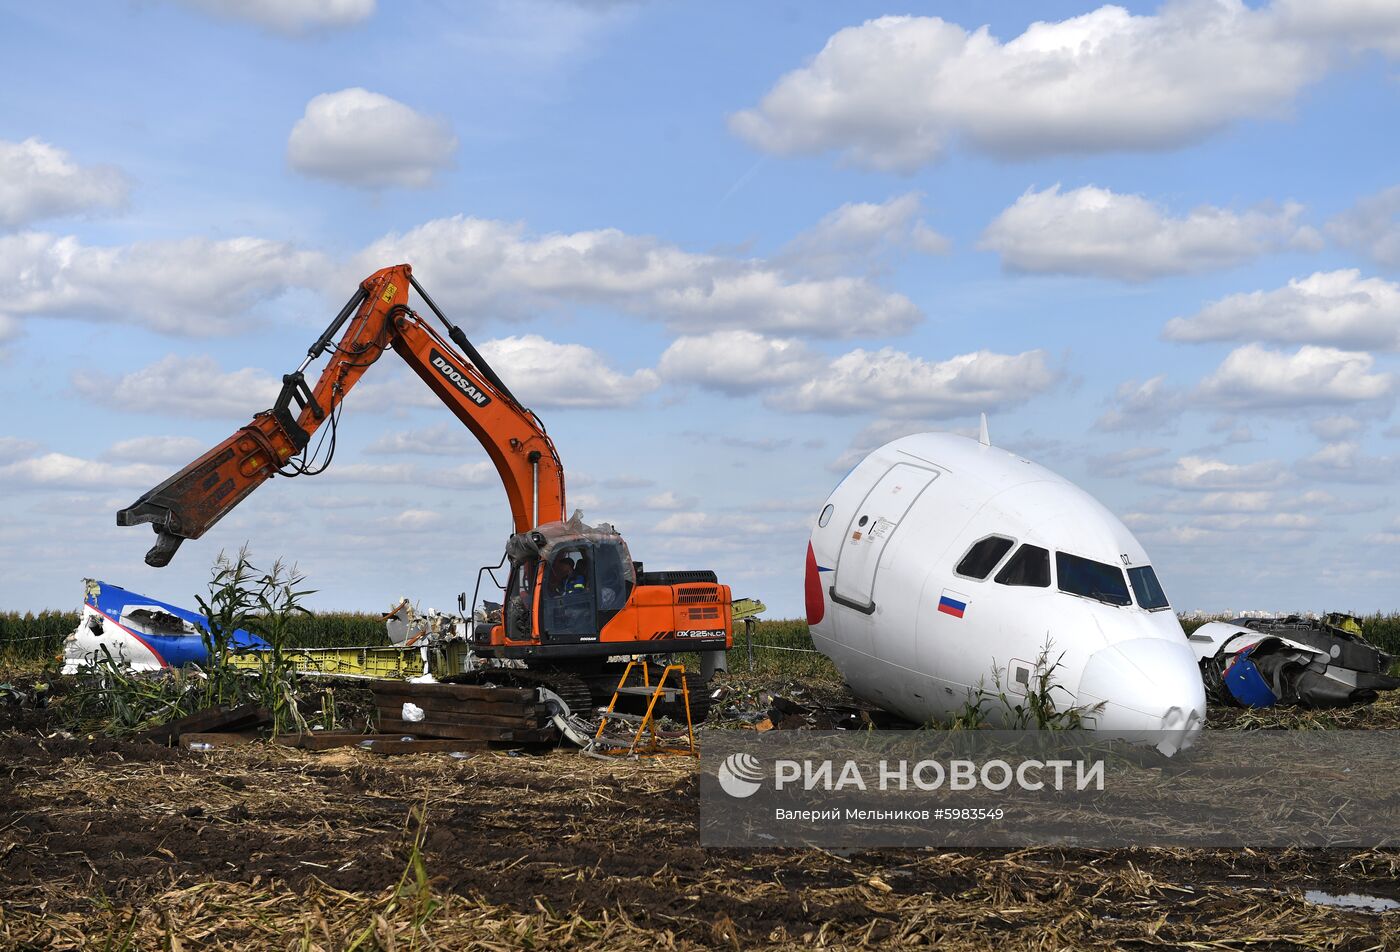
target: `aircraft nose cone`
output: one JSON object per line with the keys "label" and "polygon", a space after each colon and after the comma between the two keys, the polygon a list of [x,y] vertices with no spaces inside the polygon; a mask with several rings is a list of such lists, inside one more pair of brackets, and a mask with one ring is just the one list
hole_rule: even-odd
{"label": "aircraft nose cone", "polygon": [[1206,707],[1204,684],[1190,645],[1168,639],[1146,638],[1127,641],[1093,652],[1085,666],[1078,690],[1077,703],[1085,707],[1103,706],[1092,714],[1096,730],[1157,747],[1163,754],[1170,755],[1193,744],[1204,723]]}

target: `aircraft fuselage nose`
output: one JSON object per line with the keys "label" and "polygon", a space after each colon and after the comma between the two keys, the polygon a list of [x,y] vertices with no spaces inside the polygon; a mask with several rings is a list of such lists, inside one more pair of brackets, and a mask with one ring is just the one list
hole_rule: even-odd
{"label": "aircraft fuselage nose", "polygon": [[1137,638],[1100,649],[1089,656],[1082,673],[1077,694],[1077,704],[1089,709],[1097,730],[1153,745],[1167,755],[1192,745],[1203,726],[1206,709],[1204,685],[1190,644],[1169,638]]}

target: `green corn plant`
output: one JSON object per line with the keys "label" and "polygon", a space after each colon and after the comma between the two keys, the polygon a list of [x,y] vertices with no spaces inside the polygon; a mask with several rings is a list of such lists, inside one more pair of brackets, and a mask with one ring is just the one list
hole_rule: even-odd
{"label": "green corn plant", "polygon": [[1009,693],[1003,682],[1004,669],[993,664],[992,675],[993,689],[988,690],[983,682],[967,697],[963,707],[947,721],[936,725],[942,729],[976,729],[986,726],[991,719],[988,709],[999,714],[999,726],[1012,730],[1080,730],[1088,727],[1087,720],[1103,709],[1105,704],[1061,706],[1056,696],[1058,692],[1073,698],[1073,692],[1056,681],[1055,672],[1062,667],[1063,651],[1050,663],[1052,644],[1048,640],[1041,648],[1033,666],[1031,677],[1022,697]]}

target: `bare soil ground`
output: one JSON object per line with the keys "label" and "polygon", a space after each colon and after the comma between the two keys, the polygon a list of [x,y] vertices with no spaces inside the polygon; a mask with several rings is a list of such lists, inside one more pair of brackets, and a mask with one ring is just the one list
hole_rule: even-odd
{"label": "bare soil ground", "polygon": [[439,754],[384,758],[356,750],[309,753],[263,745],[196,753],[110,739],[45,739],[41,715],[0,708],[0,928],[0,948],[327,949],[360,948],[765,948],[929,945],[949,949],[1208,948],[1212,949],[1400,949],[1400,915],[1332,909],[1303,900],[1308,888],[1400,899],[1400,851],[877,851],[841,856],[818,850],[706,850],[697,845],[697,775],[689,760],[610,764],[563,751],[529,757],[489,751],[461,759]]}

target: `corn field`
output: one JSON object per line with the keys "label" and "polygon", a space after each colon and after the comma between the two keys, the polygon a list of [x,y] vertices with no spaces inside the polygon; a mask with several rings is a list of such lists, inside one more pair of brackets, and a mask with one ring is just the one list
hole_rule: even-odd
{"label": "corn field", "polygon": [[[814,650],[806,622],[798,619],[758,620],[754,637],[755,669],[803,677],[838,677],[826,658],[801,652]],[[61,652],[64,639],[79,625],[80,612],[49,611],[36,613],[0,612],[0,659],[33,660],[48,658]],[[289,618],[287,648],[369,646],[388,644],[385,627],[380,614],[359,612],[325,612]],[[1400,656],[1400,612],[1363,616],[1362,623],[1367,639],[1392,655]],[[731,671],[748,670],[748,654],[742,626],[736,626],[735,645],[728,658]],[[1183,626],[1188,633],[1203,625],[1207,619],[1183,619]]]}

